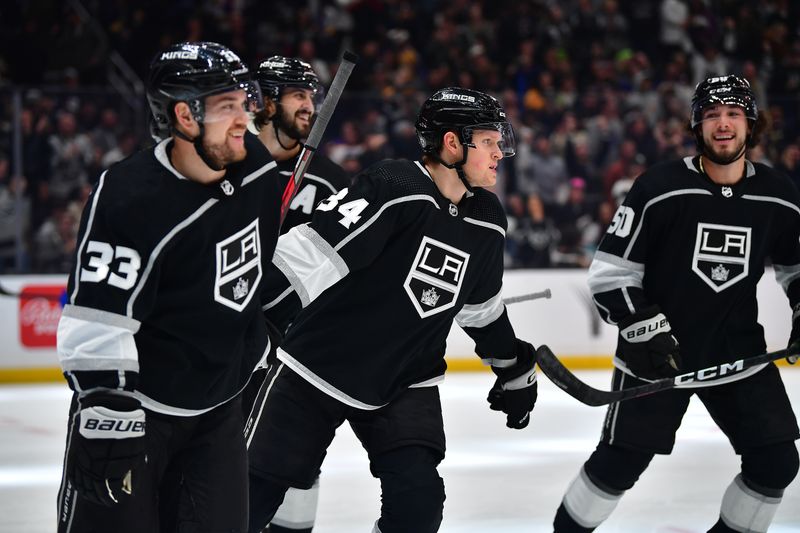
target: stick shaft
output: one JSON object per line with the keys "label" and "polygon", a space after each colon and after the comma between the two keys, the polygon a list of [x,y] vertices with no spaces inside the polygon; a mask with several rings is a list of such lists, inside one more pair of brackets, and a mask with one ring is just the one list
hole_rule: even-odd
{"label": "stick shaft", "polygon": [[530,293],[511,297],[503,298],[503,303],[507,305],[544,298],[547,299],[551,298],[551,292],[549,288],[539,292]]}

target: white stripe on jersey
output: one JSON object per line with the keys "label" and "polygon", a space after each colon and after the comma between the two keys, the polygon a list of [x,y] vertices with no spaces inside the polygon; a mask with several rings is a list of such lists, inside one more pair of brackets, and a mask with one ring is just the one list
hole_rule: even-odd
{"label": "white stripe on jersey", "polygon": [[643,226],[643,224],[647,210],[653,205],[659,202],[675,196],[695,194],[713,196],[712,192],[704,189],[681,189],[679,190],[671,191],[655,197],[648,201],[645,205],[640,216],[639,221],[628,246],[623,256],[624,260],[628,258],[639,234]]}
{"label": "white stripe on jersey", "polygon": [[93,197],[87,224],[86,230],[77,251],[77,257],[74,278],[74,288],[72,293],[70,296],[70,302],[74,304],[78,293],[81,267],[81,256],[86,244],[93,223],[97,205],[104,183],[105,177],[108,171],[107,170],[102,173],[99,179],[98,185]]}
{"label": "white stripe on jersey", "polygon": [[243,187],[261,176],[268,171],[276,167],[278,162],[272,161],[265,165],[248,175],[243,178],[241,185]]}
{"label": "white stripe on jersey", "polygon": [[273,259],[275,266],[285,275],[300,299],[303,307],[307,306],[323,292],[346,276],[349,272],[349,268],[339,254],[311,228],[306,223],[293,228],[279,238]]}
{"label": "white stripe on jersey", "polygon": [[139,371],[138,352],[133,336],[139,330],[140,322],[113,313],[71,305],[66,305],[58,324],[57,340],[58,346],[57,351],[61,367],[65,372],[107,370]]}
{"label": "white stripe on jersey", "polygon": [[794,204],[788,201],[779,198],[768,196],[755,195],[743,194],[740,198],[753,201],[772,202],[789,208],[800,214],[800,208]]}
{"label": "white stripe on jersey", "polygon": [[436,209],[441,209],[440,208],[435,199],[428,195],[420,194],[418,195],[412,195],[394,199],[387,202],[366,222],[360,227],[341,241],[335,246],[335,250],[339,250],[375,222],[385,210],[394,205],[405,202],[421,200],[425,201],[429,201],[434,205]]}
{"label": "white stripe on jersey", "polygon": [[388,404],[377,405],[373,405],[362,402],[344,393],[332,385],[315,374],[305,366],[279,347],[277,350],[277,358],[308,382],[319,390],[345,404],[358,409],[365,410],[376,410]]}
{"label": "white stripe on jersey", "polygon": [[[126,314],[131,317],[133,316],[133,306],[138,295],[145,285],[148,279],[157,258],[160,253],[169,241],[182,230],[187,227],[200,217],[208,209],[219,201],[216,199],[209,199],[199,208],[195,212],[173,228],[156,246],[150,255],[147,264],[137,285],[128,301]],[[86,233],[89,234],[89,228],[87,227]]]}
{"label": "white stripe on jersey", "polygon": [[[328,181],[321,177],[307,172],[302,179],[305,181],[314,181],[323,185],[329,189],[331,193],[335,193],[338,191],[336,187]],[[291,176],[293,172],[285,171],[281,171],[280,174],[287,176]]]}
{"label": "white stripe on jersey", "polygon": [[773,264],[775,276],[777,281],[785,293],[788,293],[789,285],[800,277],[800,265],[788,265],[788,266]]}
{"label": "white stripe on jersey", "polygon": [[592,294],[596,294],[632,286],[642,288],[645,271],[644,264],[620,258],[606,252],[597,251],[590,265],[587,282]]}
{"label": "white stripe on jersey", "polygon": [[502,314],[505,308],[500,291],[497,294],[485,302],[478,304],[465,304],[456,316],[455,320],[460,327],[472,327],[479,328],[484,327],[498,319]]}
{"label": "white stripe on jersey", "polygon": [[502,227],[498,225],[468,217],[463,218],[464,222],[465,222],[488,228],[489,229],[499,232],[504,238],[506,234]]}

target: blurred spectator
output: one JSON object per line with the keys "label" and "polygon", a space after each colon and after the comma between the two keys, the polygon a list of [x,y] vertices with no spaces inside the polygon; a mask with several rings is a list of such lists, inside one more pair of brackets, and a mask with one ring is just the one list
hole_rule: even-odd
{"label": "blurred spectator", "polygon": [[776,169],[784,173],[791,178],[795,185],[800,189],[800,143],[797,142],[791,143],[784,147],[780,154],[780,158],[775,166]]}
{"label": "blurred spectator", "polygon": [[24,195],[24,191],[26,183],[24,177],[12,177],[8,159],[0,153],[0,274],[5,274],[16,272],[17,236],[18,229],[23,240],[23,255],[21,268],[26,266],[26,255],[25,245],[28,235],[30,215],[30,200]]}
{"label": "blurred spectator", "polygon": [[88,175],[87,168],[93,161],[95,154],[90,138],[85,134],[78,132],[75,117],[71,112],[61,111],[58,116],[56,132],[49,136],[49,143],[52,150],[51,166],[52,172],[49,180],[46,185],[47,189],[47,196],[53,203],[64,202],[77,190],[88,181]]}
{"label": "blurred spectator", "polygon": [[547,208],[563,202],[565,198],[568,178],[564,157],[552,152],[550,138],[544,134],[538,134],[534,140],[532,150],[526,166],[522,168],[518,167],[518,190],[527,195],[537,194]]}
{"label": "blurred spectator", "polygon": [[51,216],[47,218],[37,231],[34,237],[33,267],[37,272],[46,273],[52,273],[67,272],[71,265],[76,244],[77,228],[78,222],[73,213],[62,205],[53,209]]}
{"label": "blurred spectator", "polygon": [[538,195],[532,194],[525,200],[522,196],[514,194],[508,197],[507,202],[509,214],[509,225],[506,237],[507,246],[511,257],[509,266],[516,268],[547,268],[551,266],[550,254],[559,237],[559,233],[551,219],[546,216],[544,204]]}

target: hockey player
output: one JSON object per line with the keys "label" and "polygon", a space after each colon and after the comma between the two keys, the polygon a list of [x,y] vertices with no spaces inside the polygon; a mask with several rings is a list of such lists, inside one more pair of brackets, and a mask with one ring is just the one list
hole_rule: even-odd
{"label": "hockey player", "polygon": [[[279,56],[273,56],[259,64],[254,74],[264,97],[264,109],[256,113],[252,124],[260,139],[277,162],[281,177],[281,186],[285,187],[296,165],[302,146],[310,131],[314,114],[324,91],[316,74],[308,63],[299,59]],[[314,207],[322,200],[346,187],[350,181],[343,169],[318,151],[312,159],[281,228],[283,234],[296,225],[311,221]],[[317,482],[309,490],[290,489],[270,526],[270,533],[311,533],[315,521],[319,487]],[[248,421],[255,422],[260,405],[254,406],[253,401],[267,374],[267,368],[258,371],[248,385],[244,395],[243,404]],[[246,436],[253,427],[248,423],[246,427]]]}
{"label": "hockey player", "polygon": [[[262,104],[259,88],[235,53],[220,44],[201,42],[173,45],[156,56],[151,64],[147,93],[157,132],[167,138],[104,171],[83,214],[78,241],[77,262],[68,282],[68,301],[58,327],[58,354],[64,374],[74,392],[70,413],[63,481],[59,493],[58,532],[95,531],[134,532],[159,531],[159,524],[170,523],[179,531],[246,531],[247,472],[240,391],[271,344],[258,295],[277,240],[281,193],[275,162],[257,138],[245,131],[251,114]],[[161,482],[182,479],[183,503],[178,517],[164,517],[176,509],[157,510],[179,490]]]}
{"label": "hockey player", "polygon": [[382,482],[382,511],[373,531],[426,533],[439,530],[445,491],[436,468],[446,451],[438,386],[444,376],[446,337],[455,319],[476,342],[476,351],[498,376],[491,396],[493,409],[505,411],[508,427],[525,428],[536,398],[533,346],[516,339],[501,298],[505,217],[497,197],[482,188],[495,184],[499,160],[514,153],[513,131],[496,99],[471,89],[449,88],[437,92],[424,103],[416,124],[424,155],[422,161],[382,161],[358,176],[354,185],[320,203],[310,224],[297,226],[281,237],[268,283],[267,313],[282,325],[294,321],[276,355],[280,362],[248,450],[250,461],[250,528],[253,533],[268,523],[290,486],[308,489],[313,483],[337,427],[347,420],[369,454],[371,473]]}
{"label": "hockey player", "polygon": [[[615,390],[761,353],[766,351],[763,329],[757,322],[756,286],[763,273],[766,259],[771,259],[778,280],[795,311],[790,346],[800,341],[800,196],[790,181],[770,168],[744,159],[746,147],[755,146],[764,123],[747,80],[732,75],[710,78],[697,85],[692,101],[690,127],[701,155],[654,166],[637,179],[611,223],[589,270],[589,285],[603,319],[620,327],[612,386]],[[566,492],[553,522],[556,533],[592,531],[609,516],[626,490],[631,489],[655,454],[669,454],[691,396],[696,393],[741,459],[741,470],[729,485],[722,499],[719,517],[710,532],[767,532],[784,490],[798,473],[798,426],[777,368],[772,362],[735,375],[729,383],[705,388],[672,390],[610,405],[600,442]]]}

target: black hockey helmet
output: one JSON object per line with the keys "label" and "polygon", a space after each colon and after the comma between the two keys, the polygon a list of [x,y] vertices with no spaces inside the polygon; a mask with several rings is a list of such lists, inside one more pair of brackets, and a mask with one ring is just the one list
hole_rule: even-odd
{"label": "black hockey helmet", "polygon": [[[478,91],[456,87],[449,87],[436,92],[426,100],[420,110],[415,124],[418,140],[424,153],[437,158],[442,145],[443,134],[452,130],[464,146],[471,146],[472,134],[475,130],[495,130],[500,132],[502,136],[499,145],[504,156],[509,157],[515,155],[515,145],[512,125],[507,120],[506,114],[497,99],[487,94]],[[466,151],[460,165],[466,161]]]}
{"label": "black hockey helmet", "polygon": [[252,112],[263,107],[263,101],[258,84],[253,81],[248,68],[233,51],[220,44],[211,42],[184,42],[169,47],[158,54],[151,62],[147,90],[147,97],[154,120],[153,129],[163,136],[172,129],[173,123],[172,108],[176,102],[184,101],[188,104],[196,121],[202,125],[205,119],[204,97],[235,90],[245,90],[247,97],[246,103],[248,111]]}
{"label": "black hockey helmet", "polygon": [[692,100],[691,128],[694,128],[702,122],[704,109],[711,106],[721,104],[738,106],[742,108],[747,119],[755,122],[758,118],[758,111],[754,94],[747,79],[734,75],[728,75],[719,77],[711,77],[697,84]]}
{"label": "black hockey helmet", "polygon": [[256,71],[255,76],[264,95],[276,101],[280,98],[281,92],[285,87],[298,87],[311,90],[316,97],[315,102],[323,95],[323,88],[318,77],[309,63],[300,59],[275,55],[260,63]]}

